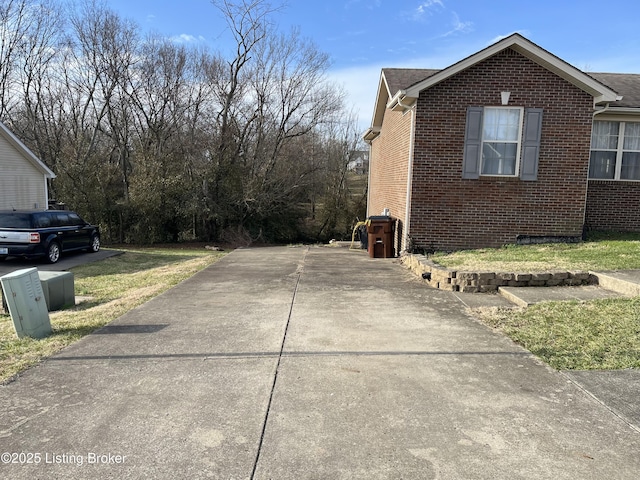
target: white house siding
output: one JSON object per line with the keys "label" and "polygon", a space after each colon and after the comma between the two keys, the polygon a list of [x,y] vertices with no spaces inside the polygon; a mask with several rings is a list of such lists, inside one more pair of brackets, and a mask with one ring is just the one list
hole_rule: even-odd
{"label": "white house siding", "polygon": [[13,147],[4,137],[0,135],[0,209],[47,209],[46,179],[41,171]]}

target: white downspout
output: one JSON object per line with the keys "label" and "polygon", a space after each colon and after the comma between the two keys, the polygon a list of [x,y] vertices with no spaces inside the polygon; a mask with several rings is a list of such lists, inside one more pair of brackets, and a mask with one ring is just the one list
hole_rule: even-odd
{"label": "white downspout", "polygon": [[[583,236],[584,234],[586,223],[587,207],[589,192],[588,194],[589,188],[589,175],[590,159],[589,162],[587,174],[587,178],[586,193],[584,201],[583,228]],[[606,112],[610,109],[610,103],[606,103],[604,107],[598,110],[594,110],[592,117],[592,131],[593,129],[593,119],[595,119],[595,116]],[[591,148],[591,136],[590,138],[590,150]]]}
{"label": "white downspout", "polygon": [[48,186],[48,181],[46,173],[44,176],[44,199],[45,203],[44,208],[40,207],[40,209],[44,210],[48,210],[49,208]]}
{"label": "white downspout", "polygon": [[373,158],[372,151],[373,147],[372,144],[373,140],[369,142],[365,142],[369,144],[369,165],[367,175],[368,173],[367,188],[367,196],[366,217],[368,218],[370,215],[370,208],[371,186],[371,177]]}
{"label": "white downspout", "polygon": [[594,111],[593,115],[594,119],[596,115],[604,113],[610,110],[610,103],[607,103],[603,108]]}

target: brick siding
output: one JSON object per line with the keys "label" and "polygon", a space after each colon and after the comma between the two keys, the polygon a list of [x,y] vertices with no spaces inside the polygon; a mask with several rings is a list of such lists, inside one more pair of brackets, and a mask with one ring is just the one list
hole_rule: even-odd
{"label": "brick siding", "polygon": [[[581,236],[584,223],[593,100],[591,96],[513,50],[507,49],[421,93],[416,109],[416,131],[411,202],[410,235],[414,245],[431,250],[446,250],[498,246],[515,242],[518,236]],[[509,106],[544,108],[538,180],[526,182],[517,178],[485,177],[475,180],[462,180],[462,161],[467,106],[501,106],[501,91],[511,91]],[[395,119],[387,124],[393,112],[386,112],[381,134],[372,146],[372,165],[370,210],[377,212],[382,208],[403,209],[406,180],[406,162],[399,159],[409,156],[406,148],[409,132],[409,121]],[[382,157],[388,162],[375,164]]]}
{"label": "brick siding", "polygon": [[410,138],[412,115],[411,113],[394,112],[387,109],[384,114],[383,123],[384,127],[381,133],[371,144],[370,168],[370,180],[369,189],[375,195],[370,195],[367,216],[380,215],[385,208],[390,209],[390,215],[397,221],[396,228],[396,247],[400,244],[406,212],[406,204],[408,164],[410,149]]}
{"label": "brick siding", "polygon": [[631,232],[640,232],[640,183],[627,181],[590,180],[588,184],[588,192],[586,212],[586,228],[596,230],[607,230]]}

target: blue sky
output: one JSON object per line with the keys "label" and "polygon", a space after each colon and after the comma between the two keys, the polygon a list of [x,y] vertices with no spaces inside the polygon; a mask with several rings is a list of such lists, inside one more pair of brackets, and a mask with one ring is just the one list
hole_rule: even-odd
{"label": "blue sky", "polygon": [[[284,30],[297,26],[303,36],[312,39],[321,50],[329,54],[332,61],[330,76],[345,87],[349,94],[349,100],[359,113],[361,130],[370,125],[380,72],[382,67],[444,68],[514,32],[518,32],[573,65],[586,71],[640,73],[640,2],[636,0],[583,1],[567,0],[538,0],[530,2],[506,0],[288,0],[288,4],[272,18]],[[154,31],[183,42],[203,42],[224,53],[230,48],[229,36],[222,18],[209,0],[106,0],[107,5],[124,17],[136,21],[144,31]]]}

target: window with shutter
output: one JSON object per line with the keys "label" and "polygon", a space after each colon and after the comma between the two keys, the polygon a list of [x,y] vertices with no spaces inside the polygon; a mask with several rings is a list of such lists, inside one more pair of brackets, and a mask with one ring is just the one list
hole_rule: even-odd
{"label": "window with shutter", "polygon": [[476,180],[480,176],[519,176],[524,181],[532,181],[537,179],[537,175],[542,123],[542,109],[514,107],[468,107],[467,114],[463,163],[463,178]]}

